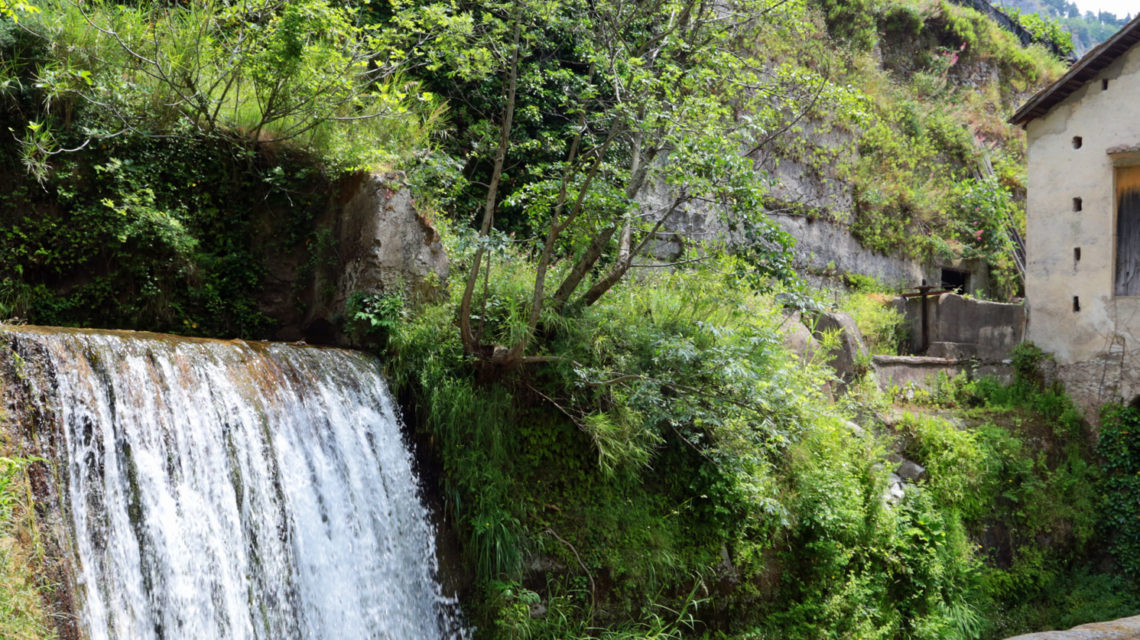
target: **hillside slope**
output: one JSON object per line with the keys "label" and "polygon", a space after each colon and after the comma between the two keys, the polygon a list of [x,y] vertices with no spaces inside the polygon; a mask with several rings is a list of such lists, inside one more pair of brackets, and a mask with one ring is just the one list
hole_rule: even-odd
{"label": "hillside slope", "polygon": [[[0,315],[38,323],[122,326],[261,337],[275,333],[250,296],[248,287],[264,286],[265,269],[253,249],[259,228],[249,223],[249,211],[289,211],[288,242],[320,247],[310,224],[328,200],[317,191],[332,182],[317,158],[303,160],[295,143],[260,144],[217,132],[151,136],[140,122],[121,132],[120,114],[100,112],[101,94],[86,96],[83,82],[115,77],[115,57],[101,52],[106,68],[92,68],[90,76],[56,73],[51,84],[39,79],[36,59],[64,69],[84,69],[82,19],[57,13],[48,27],[63,46],[44,46],[9,24],[0,36],[6,73],[3,124],[17,134],[1,140],[6,203],[2,211],[7,235],[0,247]],[[973,260],[990,264],[994,272],[987,295],[1005,297],[1019,291],[1010,237],[1019,231],[1024,186],[1022,133],[1004,122],[1005,114],[1036,88],[1056,77],[1063,67],[1042,50],[1027,49],[978,13],[943,2],[900,0],[872,4],[814,1],[805,6],[785,5],[793,15],[776,22],[758,45],[784,96],[770,107],[773,135],[751,157],[772,180],[765,198],[769,210],[833,222],[851,231],[865,249],[935,266]],[[425,85],[448,100],[451,113],[442,151],[417,156],[412,150],[442,127],[429,97],[402,108],[411,121],[384,117],[388,166],[411,169],[423,205],[442,211],[472,211],[480,206],[495,146],[489,143],[501,77],[484,73],[461,83],[455,75],[413,66]],[[517,129],[512,167],[546,167],[564,151],[548,142],[566,123],[556,115],[545,115]],[[500,188],[502,229],[530,233],[519,197],[542,179],[540,172],[512,170]],[[524,95],[520,113],[553,113],[552,87]],[[218,197],[193,187],[218,184]],[[148,265],[156,259],[173,265],[158,272]],[[48,168],[38,182],[25,168]],[[134,118],[171,117],[146,109]],[[827,263],[799,266],[827,273]],[[80,151],[54,155],[69,146]]]}
{"label": "hillside slope", "polygon": [[[868,15],[861,7],[838,3],[829,9],[826,26],[831,36],[846,44],[841,54],[821,43],[815,47],[799,45],[792,53],[804,67],[821,70],[832,86],[847,88],[862,107],[857,121],[843,121],[830,109],[817,109],[766,152],[765,164],[781,179],[771,193],[778,206],[790,212],[827,219],[846,226],[866,249],[908,257],[929,267],[924,272],[936,276],[929,266],[965,266],[985,278],[984,262],[992,272],[989,286],[975,287],[987,296],[1001,298],[1018,293],[1018,277],[1013,256],[1023,222],[1024,176],[1024,135],[1004,121],[1008,113],[1037,89],[1060,75],[1066,66],[1041,48],[1022,48],[1016,38],[975,11],[944,2],[886,2]],[[887,282],[913,287],[917,282]],[[829,37],[821,28],[818,38]]]}

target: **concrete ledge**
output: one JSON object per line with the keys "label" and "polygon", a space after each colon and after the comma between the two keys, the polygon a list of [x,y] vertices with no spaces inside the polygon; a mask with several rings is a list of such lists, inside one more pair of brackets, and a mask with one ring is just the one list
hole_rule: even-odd
{"label": "concrete ledge", "polygon": [[1009,361],[983,362],[973,359],[953,359],[923,356],[900,356],[878,355],[872,357],[872,367],[876,374],[880,388],[886,390],[893,386],[902,388],[908,385],[929,391],[933,389],[933,378],[939,374],[945,374],[949,379],[964,374],[971,378],[989,376],[1008,383],[1012,378],[1012,368]]}
{"label": "concrete ledge", "polygon": [[1140,616],[1136,616],[1113,621],[1093,623],[1079,626],[1067,631],[1050,631],[1020,635],[1006,640],[1128,640],[1140,638]]}

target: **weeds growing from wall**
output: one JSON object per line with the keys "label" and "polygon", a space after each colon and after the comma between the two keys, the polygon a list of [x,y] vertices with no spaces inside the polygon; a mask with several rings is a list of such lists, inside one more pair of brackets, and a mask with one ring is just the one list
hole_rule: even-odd
{"label": "weeds growing from wall", "polygon": [[[26,468],[32,461],[28,459],[0,456],[0,637],[10,640],[50,640],[56,638],[56,631],[48,614],[47,597],[50,590],[45,583],[41,570],[44,560],[36,522],[31,491],[27,481]],[[0,410],[0,426],[4,426],[4,414]]]}

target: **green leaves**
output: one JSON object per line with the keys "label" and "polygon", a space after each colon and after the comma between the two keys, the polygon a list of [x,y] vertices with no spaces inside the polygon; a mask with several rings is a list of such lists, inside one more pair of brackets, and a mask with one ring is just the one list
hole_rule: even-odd
{"label": "green leaves", "polygon": [[18,22],[20,13],[37,13],[41,11],[38,7],[25,0],[0,0],[0,18],[8,18]]}
{"label": "green leaves", "polygon": [[353,292],[345,303],[349,329],[381,347],[386,345],[390,337],[399,325],[400,321],[407,313],[405,299],[401,293],[375,294],[368,294],[361,292]]}
{"label": "green leaves", "polygon": [[[293,139],[327,154],[329,161],[355,167],[406,159],[427,144],[444,111],[442,104],[429,93],[399,76],[400,64],[382,64],[386,37],[375,25],[359,20],[355,9],[321,0],[282,3],[265,0],[197,0],[181,4],[141,3],[133,6],[49,0],[46,11],[28,21],[26,29],[42,38],[47,54],[32,72],[47,116],[66,129],[78,115],[84,120],[83,136],[104,138],[131,132],[163,136],[193,130],[245,136],[262,143]],[[59,151],[52,146],[45,150],[52,156]]]}
{"label": "green leaves", "polygon": [[1112,539],[1112,554],[1126,575],[1134,581],[1140,580],[1140,410],[1116,406],[1108,409],[1103,417],[1097,452],[1104,460],[1103,465],[1106,475],[1102,506],[1106,527]]}

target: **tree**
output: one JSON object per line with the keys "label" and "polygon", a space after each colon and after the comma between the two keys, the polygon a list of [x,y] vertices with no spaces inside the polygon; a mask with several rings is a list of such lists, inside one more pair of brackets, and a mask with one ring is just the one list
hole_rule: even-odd
{"label": "tree", "polygon": [[367,137],[375,148],[384,132],[365,126],[405,118],[407,88],[396,85],[398,67],[380,62],[384,46],[380,26],[362,21],[354,9],[324,0],[196,0],[174,3],[138,3],[132,6],[62,0],[45,1],[43,12],[23,27],[41,37],[53,51],[52,62],[36,71],[36,83],[44,95],[46,119],[34,122],[25,139],[31,169],[43,171],[47,158],[59,151],[50,132],[53,123],[66,129],[76,109],[89,111],[87,141],[128,133],[167,137],[184,132],[232,135],[263,143],[291,140],[323,142],[338,134]]}
{"label": "tree", "polygon": [[[634,259],[681,210],[697,207],[717,212],[740,241],[761,253],[756,268],[769,274],[787,274],[786,237],[763,214],[764,177],[756,168],[753,156],[791,120],[798,119],[821,86],[805,85],[752,49],[766,29],[791,28],[782,13],[786,4],[771,0],[743,0],[729,4],[696,1],[554,0],[541,3],[523,2],[465,5],[484,35],[495,33],[498,39],[472,38],[471,50],[486,51],[500,91],[493,156],[489,160],[479,224],[479,241],[465,283],[459,311],[460,332],[466,352],[503,369],[550,358],[527,354],[546,314],[566,314],[597,302],[634,267]],[[480,287],[490,276],[486,255],[499,210],[506,205],[525,218],[537,237],[533,249],[537,264],[525,325],[511,345],[486,344],[479,319]],[[549,77],[561,77],[574,94],[550,99],[560,100],[562,140],[524,131],[525,149],[515,150],[519,113],[528,116],[528,128],[540,120],[533,98]],[[562,157],[531,163],[525,180],[507,175],[512,154],[536,154],[534,140],[564,143]],[[649,187],[669,194],[659,207],[651,207],[641,195]],[[438,10],[438,4],[416,6],[415,11]],[[404,13],[404,24],[415,22]]]}

